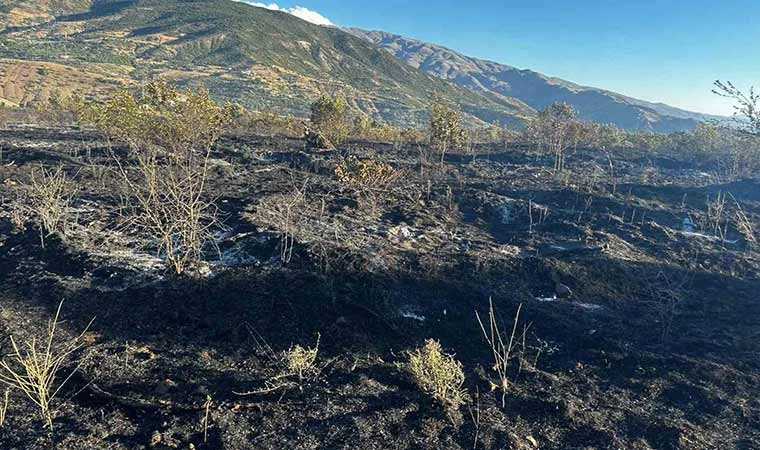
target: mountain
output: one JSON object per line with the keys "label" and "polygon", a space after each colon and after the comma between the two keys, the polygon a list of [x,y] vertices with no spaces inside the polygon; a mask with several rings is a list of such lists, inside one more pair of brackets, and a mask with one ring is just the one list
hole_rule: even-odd
{"label": "mountain", "polygon": [[103,97],[118,87],[135,85],[160,76],[182,85],[205,84],[216,98],[236,101],[249,109],[306,115],[311,101],[323,92],[340,92],[346,95],[352,107],[378,119],[405,126],[424,124],[430,99],[435,93],[459,107],[465,114],[465,121],[473,125],[496,121],[506,125],[521,126],[539,110],[558,100],[572,104],[584,119],[615,124],[626,129],[665,132],[690,129],[707,116],[580,85],[534,72],[462,55],[446,48],[388,33],[318,26],[281,11],[273,11],[230,0],[0,0],[0,103],[17,107],[47,100],[54,92],[76,92],[92,97]]}
{"label": "mountain", "polygon": [[660,132],[668,132],[692,129],[700,121],[721,118],[678,109],[661,103],[647,102],[605,90],[583,86],[557,78],[550,77],[531,70],[523,70],[503,64],[466,56],[444,47],[386,32],[348,29],[354,34],[385,48],[396,57],[415,68],[483,94],[490,93],[518,99],[537,111],[557,101],[569,103],[578,111],[581,118],[602,123],[610,123],[629,130],[646,130]]}
{"label": "mountain", "polygon": [[354,107],[376,118],[404,125],[422,124],[431,96],[436,93],[460,107],[471,124],[496,121],[517,126],[536,111],[517,99],[492,91],[476,92],[426,73],[400,61],[378,46],[338,28],[314,25],[288,14],[229,0],[83,0],[4,0],[0,7],[0,53],[0,102],[12,105],[21,105],[43,100],[55,91],[78,92],[97,97],[118,86],[131,85],[160,76],[184,85],[203,82],[215,97],[234,100],[251,109],[268,109],[300,115],[306,114],[311,100],[323,92],[343,92]]}

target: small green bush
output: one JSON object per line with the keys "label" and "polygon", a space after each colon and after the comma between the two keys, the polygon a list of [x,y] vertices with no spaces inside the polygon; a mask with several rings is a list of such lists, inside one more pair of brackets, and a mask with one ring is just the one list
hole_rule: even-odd
{"label": "small green bush", "polygon": [[345,97],[341,95],[331,96],[327,95],[323,95],[311,105],[311,122],[318,132],[324,134],[333,144],[338,145],[343,142],[347,138],[351,128],[347,122],[347,105]]}
{"label": "small green bush", "polygon": [[415,350],[409,354],[406,369],[420,389],[442,405],[456,411],[465,402],[466,392],[462,387],[465,379],[462,364],[450,355],[443,353],[441,345],[438,341],[429,338],[422,347]]}

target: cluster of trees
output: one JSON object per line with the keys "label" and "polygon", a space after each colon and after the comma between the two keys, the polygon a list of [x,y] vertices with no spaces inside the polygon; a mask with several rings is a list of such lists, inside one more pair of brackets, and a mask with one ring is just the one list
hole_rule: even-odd
{"label": "cluster of trees", "polygon": [[565,170],[565,158],[568,152],[579,147],[596,148],[611,151],[637,150],[689,157],[718,168],[729,178],[737,178],[756,174],[760,168],[760,95],[751,90],[746,95],[730,83],[716,82],[716,94],[735,100],[738,120],[733,126],[712,122],[702,122],[692,131],[667,134],[642,131],[629,132],[612,125],[581,121],[572,107],[565,103],[554,103],[543,110],[520,132],[499,131],[498,127],[488,127],[478,130],[462,131],[457,112],[449,105],[434,101],[430,113],[429,137],[431,145],[443,153],[449,148],[461,145],[464,141],[476,139],[480,142],[497,142],[528,143],[552,155],[554,160],[553,171],[559,173]]}

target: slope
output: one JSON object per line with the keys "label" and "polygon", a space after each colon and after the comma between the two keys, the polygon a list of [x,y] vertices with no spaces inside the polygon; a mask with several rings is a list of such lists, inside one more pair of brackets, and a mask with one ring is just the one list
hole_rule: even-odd
{"label": "slope", "polygon": [[416,68],[481,93],[494,93],[519,99],[536,110],[542,109],[554,102],[561,101],[571,104],[584,119],[604,123],[611,123],[629,130],[641,130],[668,132],[692,129],[699,121],[713,119],[717,117],[682,110],[662,104],[643,101],[605,90],[583,86],[557,78],[550,77],[531,70],[522,70],[506,65],[466,56],[444,47],[386,32],[349,29],[353,33],[385,48],[398,58]]}
{"label": "slope", "polygon": [[[516,126],[535,112],[524,103],[495,92],[474,92],[425,73],[401,62],[377,46],[340,29],[317,26],[287,14],[226,0],[97,0],[86,12],[66,14],[40,21],[32,26],[9,27],[0,32],[0,57],[5,65],[17,64],[21,61],[50,61],[62,63],[95,73],[103,71],[103,64],[127,67],[124,85],[162,76],[186,85],[203,81],[217,97],[233,99],[252,109],[272,109],[304,115],[311,99],[321,92],[344,92],[355,107],[377,118],[406,125],[423,122],[430,96],[437,93],[461,108],[473,123],[497,121]],[[40,89],[48,79],[24,89]]]}

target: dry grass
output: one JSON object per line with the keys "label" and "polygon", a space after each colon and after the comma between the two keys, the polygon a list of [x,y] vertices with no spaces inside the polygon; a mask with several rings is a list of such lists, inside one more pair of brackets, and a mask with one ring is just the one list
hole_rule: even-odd
{"label": "dry grass", "polygon": [[204,443],[207,443],[208,439],[208,431],[210,420],[210,409],[213,403],[211,395],[206,395],[206,401],[204,405],[205,413],[202,422],[204,439]]}
{"label": "dry grass", "polygon": [[483,333],[485,339],[491,350],[494,362],[492,369],[497,375],[496,381],[491,381],[491,387],[492,391],[500,390],[501,394],[502,407],[504,407],[506,402],[506,395],[510,387],[510,383],[508,370],[512,359],[517,356],[513,354],[516,344],[515,339],[519,317],[522,305],[519,305],[515,316],[511,333],[508,338],[499,327],[498,322],[492,301],[489,298],[488,327],[485,326],[478,312],[476,310],[476,317]]}
{"label": "dry grass", "polygon": [[34,336],[21,345],[11,336],[10,340],[13,351],[6,359],[0,360],[0,383],[5,385],[11,389],[19,391],[35,404],[48,427],[52,429],[53,425],[52,421],[54,412],[53,405],[62,388],[79,368],[81,363],[75,366],[62,381],[58,382],[62,370],[75,352],[82,348],[84,344],[83,337],[89,328],[89,324],[82,333],[73,339],[59,340],[56,335],[58,326],[60,322],[60,314],[63,303],[62,301],[41,340]]}
{"label": "dry grass", "polygon": [[10,390],[6,389],[3,396],[3,401],[0,405],[0,428],[3,427],[7,418],[7,414],[10,402]]}
{"label": "dry grass", "polygon": [[735,219],[735,223],[737,230],[748,243],[753,244],[757,243],[757,240],[755,232],[755,227],[752,221],[746,213],[737,199],[730,193],[728,195],[731,197],[735,204],[736,208]]}
{"label": "dry grass", "polygon": [[295,388],[302,390],[306,384],[319,378],[326,365],[318,363],[320,337],[318,333],[314,347],[305,347],[298,344],[281,353],[276,353],[262,337],[250,329],[249,331],[256,344],[258,352],[262,354],[272,367],[265,380],[262,388],[246,392],[235,392],[236,395],[244,396],[265,394],[277,391]]}
{"label": "dry grass", "polygon": [[335,177],[342,183],[355,189],[363,191],[369,190],[384,189],[399,177],[399,172],[395,169],[390,164],[369,159],[360,160],[353,156],[350,156],[341,160],[335,170]]}
{"label": "dry grass", "polygon": [[429,338],[423,346],[409,353],[405,368],[419,388],[449,410],[458,410],[461,405],[465,403],[466,392],[463,388],[465,377],[461,363],[452,356],[444,353],[439,342]]}
{"label": "dry grass", "polygon": [[285,354],[285,360],[287,364],[287,372],[288,376],[294,376],[298,379],[299,385],[316,375],[319,374],[320,370],[316,363],[319,350],[319,343],[320,337],[318,334],[315,347],[303,347],[299,345],[292,346]]}
{"label": "dry grass", "polygon": [[247,112],[236,118],[233,130],[231,131],[241,134],[251,133],[263,136],[274,136],[301,137],[303,134],[303,128],[302,119],[290,116],[285,116],[269,111],[263,111],[259,112]]}
{"label": "dry grass", "polygon": [[28,219],[27,210],[19,203],[15,204],[17,205],[12,206],[10,213],[9,219],[13,228],[13,230],[19,232],[24,230]]}

